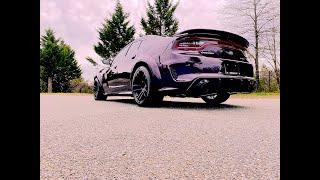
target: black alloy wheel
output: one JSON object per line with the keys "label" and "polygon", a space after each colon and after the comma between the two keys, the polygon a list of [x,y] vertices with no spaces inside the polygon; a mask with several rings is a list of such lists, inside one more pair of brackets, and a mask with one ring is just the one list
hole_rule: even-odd
{"label": "black alloy wheel", "polygon": [[102,88],[102,87],[99,86],[99,84],[95,78],[93,88],[94,99],[97,100],[106,100],[107,96],[103,94],[105,93],[104,92]]}
{"label": "black alloy wheel", "polygon": [[150,74],[147,68],[143,66],[139,66],[135,71],[132,80],[132,92],[135,102],[140,106],[145,106],[156,105],[156,104],[161,102],[163,98],[163,96],[158,94],[157,93],[156,89],[153,89]]}

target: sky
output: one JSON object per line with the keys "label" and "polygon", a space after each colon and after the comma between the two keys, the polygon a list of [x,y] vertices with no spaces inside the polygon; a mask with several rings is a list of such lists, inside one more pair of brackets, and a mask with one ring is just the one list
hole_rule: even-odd
{"label": "sky", "polygon": [[[105,18],[109,18],[113,12],[117,0],[40,0],[40,27],[41,35],[44,34],[45,29],[52,28],[57,36],[61,38],[75,50],[77,60],[82,70],[84,79],[91,82],[95,73],[99,67],[93,67],[85,58],[89,56],[97,60],[100,59],[93,49],[93,45],[98,42],[98,36],[97,29],[101,27]],[[174,15],[179,21],[179,31],[196,28],[206,28],[224,30],[225,25],[222,21],[220,12],[227,0],[181,0]],[[129,18],[130,24],[135,26],[136,30],[136,36],[143,32],[140,23],[141,17],[145,17],[146,15],[147,0],[120,0],[120,1],[124,8],[125,12],[129,13]],[[174,4],[179,1],[173,0]],[[152,3],[154,0],[148,0]]]}

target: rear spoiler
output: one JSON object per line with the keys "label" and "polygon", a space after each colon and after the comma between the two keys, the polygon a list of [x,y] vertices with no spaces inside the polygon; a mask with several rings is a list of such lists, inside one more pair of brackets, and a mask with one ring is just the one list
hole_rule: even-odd
{"label": "rear spoiler", "polygon": [[175,37],[181,37],[199,35],[203,35],[207,36],[220,38],[222,39],[229,40],[247,48],[249,47],[249,42],[244,38],[240,36],[229,32],[217,30],[205,29],[189,29],[191,30],[186,30],[176,34]]}

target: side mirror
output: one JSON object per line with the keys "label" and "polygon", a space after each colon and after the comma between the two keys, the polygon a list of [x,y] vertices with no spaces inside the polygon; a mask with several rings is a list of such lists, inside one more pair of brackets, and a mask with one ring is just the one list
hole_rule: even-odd
{"label": "side mirror", "polygon": [[103,58],[102,63],[107,65],[110,66],[111,66],[112,60],[110,59],[104,59]]}

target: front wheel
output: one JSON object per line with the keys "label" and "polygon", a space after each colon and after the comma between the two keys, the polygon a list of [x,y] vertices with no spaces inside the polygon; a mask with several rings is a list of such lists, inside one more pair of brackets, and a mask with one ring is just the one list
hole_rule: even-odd
{"label": "front wheel", "polygon": [[106,100],[107,96],[105,94],[104,96],[104,92],[102,88],[102,86],[101,88],[99,84],[96,79],[95,81],[94,79],[93,92],[95,101],[96,100]]}
{"label": "front wheel", "polygon": [[142,66],[139,66],[135,71],[132,80],[132,92],[135,102],[140,106],[146,106],[157,105],[163,100],[163,96],[158,94],[157,95],[157,91],[152,85],[151,77],[149,71],[146,67]]}
{"label": "front wheel", "polygon": [[201,96],[202,99],[208,104],[213,105],[217,105],[222,103],[226,101],[230,96],[230,94],[228,93],[222,93],[218,94],[205,96]]}

